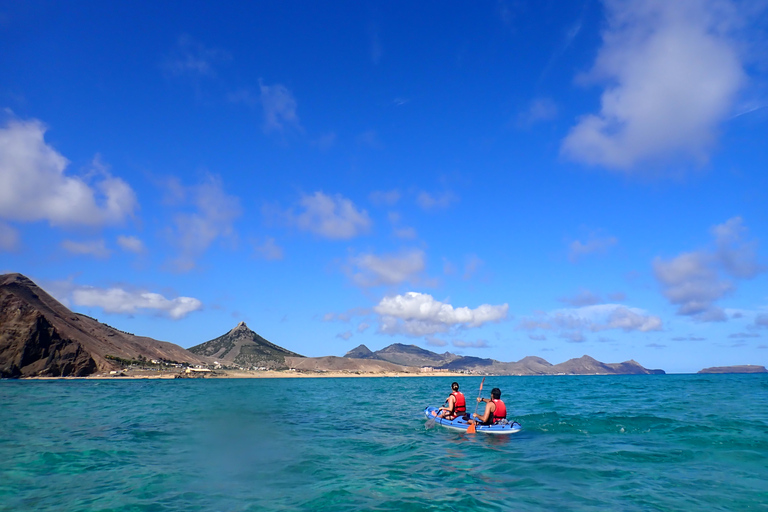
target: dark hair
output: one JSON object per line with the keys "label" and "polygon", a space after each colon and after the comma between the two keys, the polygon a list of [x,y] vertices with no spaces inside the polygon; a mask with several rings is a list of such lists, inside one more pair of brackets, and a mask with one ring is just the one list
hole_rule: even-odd
{"label": "dark hair", "polygon": [[501,395],[501,392],[499,388],[493,388],[491,391],[491,397],[494,399],[500,399]]}
{"label": "dark hair", "polygon": [[459,384],[457,382],[453,382],[451,385],[452,390],[457,391],[459,390]]}

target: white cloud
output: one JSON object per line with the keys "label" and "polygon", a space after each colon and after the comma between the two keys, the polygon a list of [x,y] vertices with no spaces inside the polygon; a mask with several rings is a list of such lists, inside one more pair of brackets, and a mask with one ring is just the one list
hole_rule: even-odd
{"label": "white cloud", "polygon": [[355,268],[351,275],[353,282],[359,286],[368,287],[399,284],[411,280],[415,280],[425,267],[425,255],[423,251],[415,249],[395,255],[387,255],[379,256],[372,254],[366,254],[350,257],[349,261]]}
{"label": "white cloud", "polygon": [[98,307],[109,313],[132,314],[141,313],[147,310],[164,314],[175,320],[180,319],[192,312],[202,308],[202,302],[197,299],[189,297],[178,297],[174,299],[168,299],[157,293],[129,291],[119,288],[113,288],[103,289],[91,287],[76,288],[72,293],[72,301],[76,306]]}
{"label": "white cloud", "polygon": [[332,239],[348,239],[353,238],[368,231],[372,225],[367,211],[357,209],[352,201],[339,195],[330,196],[319,191],[311,195],[304,195],[299,202],[303,210],[298,216],[289,212],[289,218],[300,229],[311,232],[322,237]]}
{"label": "white cloud", "polygon": [[132,215],[137,205],[135,194],[127,183],[111,175],[96,157],[90,185],[84,177],[68,176],[63,173],[70,162],[43,140],[47,128],[37,120],[23,122],[13,120],[0,130],[0,219],[31,222],[45,220],[55,226],[97,226],[120,223],[127,217]]}
{"label": "white cloud", "polygon": [[12,251],[18,248],[19,244],[19,236],[17,231],[11,226],[0,221],[0,251]]}
{"label": "white cloud", "polygon": [[146,249],[142,241],[138,237],[121,235],[117,239],[118,244],[123,250],[139,254],[144,252]]}
{"label": "white cloud", "polygon": [[459,200],[458,196],[452,192],[448,191],[436,194],[431,194],[427,192],[421,192],[417,197],[417,204],[423,209],[427,211],[432,211],[447,208]]}
{"label": "white cloud", "polygon": [[415,292],[409,292],[405,294],[383,298],[378,305],[374,307],[374,312],[379,315],[379,331],[386,334],[405,334],[413,336],[425,336],[447,331],[455,327],[479,327],[490,322],[498,322],[507,318],[508,310],[508,304],[494,305],[485,304],[473,309],[466,307],[455,308],[451,305],[435,300],[431,295]]}
{"label": "white cloud", "polygon": [[362,333],[366,331],[370,326],[371,325],[365,322],[361,322],[357,327],[357,331],[358,333]]}
{"label": "white cloud", "polygon": [[254,250],[258,256],[266,260],[281,260],[284,256],[284,250],[276,243],[274,238],[269,237],[264,240],[264,242],[255,246]]}
{"label": "white cloud", "polygon": [[765,271],[765,267],[758,263],[756,251],[757,245],[755,241],[746,241],[747,230],[740,217],[735,217],[722,224],[713,227],[711,231],[715,239],[713,248],[683,253],[669,260],[658,257],[653,260],[653,267],[656,279],[662,287],[663,294],[671,303],[677,305],[679,315],[691,316],[696,320],[708,322],[715,321],[724,321],[728,318],[723,310],[714,303],[736,289],[736,283],[727,277],[735,279],[749,279]]}
{"label": "white cloud", "polygon": [[614,237],[601,237],[594,235],[592,235],[584,242],[577,240],[570,243],[569,248],[569,260],[574,263],[586,255],[605,253],[608,249],[618,243],[618,239]]}
{"label": "white cloud", "polygon": [[729,116],[738,92],[746,84],[746,77],[730,31],[737,22],[737,8],[728,0],[679,0],[671,2],[664,0],[605,0],[609,25],[603,34],[603,44],[587,80],[608,82],[602,95],[600,113],[583,116],[562,143],[562,152],[570,158],[589,164],[631,172],[643,163],[671,160],[682,157],[705,162],[716,140],[718,125]]}
{"label": "white cloud", "polygon": [[274,131],[281,132],[288,128],[302,129],[297,114],[297,103],[291,91],[281,84],[276,84],[271,86],[265,85],[260,81],[260,93],[261,103],[264,110],[264,123],[263,127],[264,131],[268,133]]}
{"label": "white cloud", "polygon": [[540,314],[536,318],[522,319],[517,328],[530,331],[541,330],[558,331],[560,336],[572,342],[584,342],[583,331],[598,332],[607,330],[620,329],[626,332],[638,331],[643,332],[658,331],[663,328],[662,320],[657,316],[651,315],[639,308],[632,308],[619,304],[598,304],[574,308],[562,309]]}
{"label": "white cloud", "polygon": [[186,187],[174,180],[170,180],[169,189],[175,196],[181,207],[190,210],[174,215],[174,225],[170,232],[171,240],[180,249],[180,255],[172,262],[178,271],[190,271],[195,265],[195,260],[207,250],[213,242],[220,238],[232,238],[236,236],[233,223],[241,214],[239,198],[228,194],[224,191],[220,178],[209,174],[203,183],[195,186]]}
{"label": "white cloud", "polygon": [[67,251],[72,254],[79,255],[89,255],[98,258],[108,258],[112,252],[106,247],[104,239],[79,242],[68,240],[62,241],[61,246]]}
{"label": "white cloud", "polygon": [[354,334],[350,331],[344,331],[346,332],[336,334],[336,337],[342,339],[346,341],[350,339],[353,335]]}
{"label": "white cloud", "polygon": [[452,341],[452,345],[459,348],[491,348],[486,340],[479,339],[473,342],[471,341],[456,340]]}

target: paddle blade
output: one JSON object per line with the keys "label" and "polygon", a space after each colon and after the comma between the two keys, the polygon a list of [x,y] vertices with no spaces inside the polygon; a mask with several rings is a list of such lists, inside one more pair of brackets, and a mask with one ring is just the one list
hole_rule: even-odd
{"label": "paddle blade", "polygon": [[468,427],[466,431],[468,433],[476,433],[476,424],[472,423],[468,426]]}
{"label": "paddle blade", "polygon": [[479,389],[480,393],[482,391],[485,378],[484,376],[482,380],[481,379],[481,384]]}

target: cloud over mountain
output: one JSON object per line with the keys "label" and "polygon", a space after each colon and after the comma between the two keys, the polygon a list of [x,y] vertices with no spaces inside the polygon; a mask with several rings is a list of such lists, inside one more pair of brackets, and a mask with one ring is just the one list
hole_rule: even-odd
{"label": "cloud over mountain", "polygon": [[406,294],[383,298],[373,309],[375,313],[379,315],[379,332],[386,334],[405,334],[411,336],[425,336],[447,331],[455,327],[462,327],[466,328],[479,327],[487,323],[501,321],[507,318],[509,308],[507,304],[499,305],[484,304],[474,309],[467,307],[461,307],[455,308],[451,305],[435,300],[431,295],[415,292],[407,292]]}

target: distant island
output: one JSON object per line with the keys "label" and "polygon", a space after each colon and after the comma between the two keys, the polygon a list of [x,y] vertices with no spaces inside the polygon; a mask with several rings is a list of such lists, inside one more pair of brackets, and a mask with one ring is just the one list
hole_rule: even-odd
{"label": "distant island", "polygon": [[763,366],[755,365],[737,365],[735,366],[713,367],[703,369],[698,372],[700,374],[736,374],[759,373],[768,373],[768,369]]}
{"label": "distant island", "polygon": [[396,343],[374,352],[362,344],[343,356],[305,357],[266,340],[242,322],[223,335],[187,349],[171,343],[123,332],[86,315],[72,312],[22,274],[0,274],[0,378],[118,376],[221,376],[302,375],[306,376],[383,375],[447,375],[470,374],[495,375],[589,375],[664,374],[663,370],[645,368],[634,360],[617,363],[603,363],[586,355],[555,365],[541,358],[530,356],[515,362],[503,362],[492,359],[458,355],[447,352],[440,354],[412,345]]}

